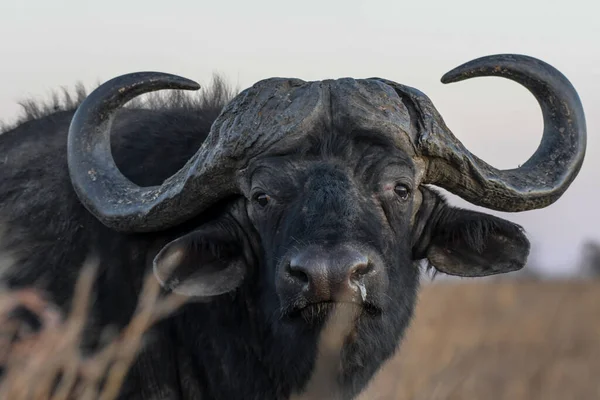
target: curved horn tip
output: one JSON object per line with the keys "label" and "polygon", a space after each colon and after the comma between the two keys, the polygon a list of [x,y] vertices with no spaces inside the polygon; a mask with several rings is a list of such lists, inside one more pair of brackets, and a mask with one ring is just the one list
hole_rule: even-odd
{"label": "curved horn tip", "polygon": [[169,83],[168,88],[174,89],[189,90],[199,90],[202,86],[197,82],[192,80],[181,76],[172,74],[156,72],[146,72],[140,74],[148,75],[148,80],[152,80],[165,81]]}
{"label": "curved horn tip", "polygon": [[534,64],[545,67],[548,72],[552,72],[556,74],[561,74],[555,68],[543,61],[534,57],[520,54],[503,53],[484,56],[466,62],[458,66],[447,72],[442,76],[441,81],[444,84],[452,83],[478,76],[503,76],[503,66]]}
{"label": "curved horn tip", "polygon": [[178,76],[176,77],[179,78],[179,82],[181,89],[188,90],[199,90],[202,86],[197,82],[190,79]]}
{"label": "curved horn tip", "polygon": [[[85,111],[93,114],[106,116],[108,110],[121,106],[130,100],[142,94],[168,89],[175,90],[199,90],[202,85],[192,80],[176,75],[167,73],[152,71],[139,71],[118,76],[102,84],[87,96],[78,108],[71,124],[71,129],[77,126],[80,121],[80,113]],[[92,105],[94,105],[94,111],[86,110]]]}
{"label": "curved horn tip", "polygon": [[440,80],[442,84],[447,84],[456,82],[456,77],[451,74],[452,71],[450,71],[442,76]]}
{"label": "curved horn tip", "polygon": [[198,90],[202,87],[201,86],[200,84],[192,80],[185,78],[180,78],[182,79],[181,84],[181,89],[186,90]]}
{"label": "curved horn tip", "polygon": [[200,90],[201,85],[195,81],[181,76],[162,72],[150,71],[139,71],[118,76],[104,83],[100,88],[106,88],[111,91],[113,87],[122,87],[121,91],[126,88],[141,87],[146,87],[158,89]]}
{"label": "curved horn tip", "polygon": [[463,64],[445,73],[440,79],[441,83],[445,84],[454,83],[463,80],[469,79],[473,73],[472,69],[469,67],[474,60]]}

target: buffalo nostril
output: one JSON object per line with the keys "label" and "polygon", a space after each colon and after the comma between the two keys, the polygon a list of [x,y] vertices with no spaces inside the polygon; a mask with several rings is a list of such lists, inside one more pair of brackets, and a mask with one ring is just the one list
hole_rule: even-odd
{"label": "buffalo nostril", "polygon": [[365,261],[367,262],[360,262],[355,264],[350,268],[349,275],[351,280],[358,280],[362,279],[362,278],[373,270],[373,264],[369,261]]}
{"label": "buffalo nostril", "polygon": [[305,284],[309,282],[309,278],[307,273],[301,268],[288,264],[287,267],[287,273],[289,277],[301,283]]}

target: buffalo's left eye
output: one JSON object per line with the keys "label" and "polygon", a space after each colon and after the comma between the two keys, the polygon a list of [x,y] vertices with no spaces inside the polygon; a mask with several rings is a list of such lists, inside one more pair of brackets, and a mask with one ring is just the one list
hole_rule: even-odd
{"label": "buffalo's left eye", "polygon": [[267,206],[270,200],[270,196],[264,193],[260,193],[255,196],[255,200],[258,204],[259,206],[263,207]]}
{"label": "buffalo's left eye", "polygon": [[410,193],[410,189],[405,185],[401,184],[397,184],[394,188],[394,191],[402,200],[406,200],[408,197]]}

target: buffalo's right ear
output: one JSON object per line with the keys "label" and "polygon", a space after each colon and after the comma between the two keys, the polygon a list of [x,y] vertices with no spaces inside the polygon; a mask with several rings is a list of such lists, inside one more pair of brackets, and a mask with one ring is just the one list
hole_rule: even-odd
{"label": "buffalo's right ear", "polygon": [[244,253],[241,238],[233,232],[235,228],[217,223],[185,235],[165,245],[154,259],[153,270],[156,277],[164,289],[186,296],[197,297],[210,297],[230,292],[238,288],[242,283],[246,274],[248,267]]}

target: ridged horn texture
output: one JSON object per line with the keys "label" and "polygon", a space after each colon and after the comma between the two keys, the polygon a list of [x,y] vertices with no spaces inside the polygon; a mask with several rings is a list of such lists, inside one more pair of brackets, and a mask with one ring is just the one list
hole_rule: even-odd
{"label": "ridged horn texture", "polygon": [[[580,170],[586,150],[586,127],[583,109],[575,89],[559,71],[542,61],[522,55],[495,55],[480,58],[462,65],[444,75],[442,82],[449,83],[480,76],[500,76],[520,83],[534,95],[540,105],[544,120],[544,133],[538,149],[524,165],[516,169],[498,170],[469,152],[448,128],[428,97],[416,89],[381,79],[376,79],[394,88],[400,99],[374,89],[373,81],[340,80],[337,84],[308,83],[300,80],[277,78],[263,81],[244,91],[226,106],[211,128],[211,132],[195,155],[176,173],[158,186],[139,187],[125,177],[118,169],[111,154],[110,129],[115,113],[128,101],[139,95],[162,89],[198,90],[199,84],[181,77],[157,72],[143,72],[124,75],[106,82],[89,95],[80,106],[72,119],[68,139],[68,166],[75,191],[86,208],[105,225],[116,230],[128,232],[148,232],[172,227],[193,217],[221,199],[240,192],[234,174],[252,159],[285,142],[287,147],[303,140],[307,132],[322,121],[323,110],[330,109],[324,87],[341,86],[337,90],[347,96],[343,104],[352,104],[352,95],[360,108],[341,119],[350,125],[372,119],[387,118],[384,112],[380,118],[375,110],[388,109],[380,104],[384,96],[391,103],[401,100],[406,106],[409,114],[395,113],[393,117],[397,127],[393,134],[406,130],[402,126],[413,126],[406,131],[409,144],[399,140],[429,162],[421,182],[438,185],[477,205],[501,211],[517,212],[548,206],[558,199],[570,185]],[[372,126],[387,127],[382,121]]]}
{"label": "ridged horn texture", "polygon": [[110,141],[111,124],[118,109],[136,96],[162,89],[197,90],[199,84],[181,77],[157,72],[140,72],[120,76],[103,84],[90,94],[79,107],[72,119],[68,136],[68,167],[73,187],[81,202],[98,220],[111,229],[124,232],[150,232],[173,227],[192,218],[224,198],[240,193],[235,173],[247,166],[250,160],[288,138],[301,140],[305,127],[314,125],[323,106],[319,101],[319,85],[304,85],[303,81],[292,79],[270,79],[257,84],[241,93],[224,108],[213,124],[209,135],[195,154],[181,169],[158,186],[140,187],[129,180],[119,171],[112,156]]}
{"label": "ridged horn texture", "polygon": [[521,167],[499,171],[468,151],[446,126],[443,120],[426,96],[415,94],[416,103],[420,106],[424,124],[418,145],[419,152],[430,160],[425,182],[440,186],[474,204],[499,211],[516,212],[542,208],[554,203],[567,189],[580,171],[586,151],[586,124],[583,108],[577,93],[566,77],[553,67],[543,61],[523,55],[502,54],[479,58],[464,64],[446,73],[442,78],[442,83],[450,83],[483,76],[497,76],[509,79],[522,85],[532,93],[541,107],[544,125],[543,136],[535,153]]}

